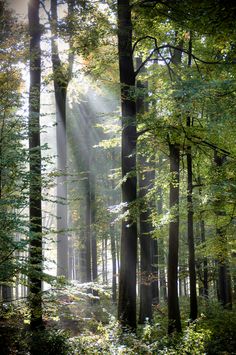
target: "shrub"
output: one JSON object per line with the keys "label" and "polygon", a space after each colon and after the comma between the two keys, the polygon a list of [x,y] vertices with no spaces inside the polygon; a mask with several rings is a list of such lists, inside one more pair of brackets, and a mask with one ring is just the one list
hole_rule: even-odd
{"label": "shrub", "polygon": [[30,342],[29,341],[30,347],[30,351],[32,355],[43,355],[41,354],[48,355],[71,355],[73,351],[71,344],[69,342],[69,336],[67,332],[61,330],[53,329],[48,330],[42,330],[31,333]]}

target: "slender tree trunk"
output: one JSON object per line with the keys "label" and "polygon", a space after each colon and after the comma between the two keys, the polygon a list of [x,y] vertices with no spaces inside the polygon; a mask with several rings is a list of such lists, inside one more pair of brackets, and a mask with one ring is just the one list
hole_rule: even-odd
{"label": "slender tree trunk", "polygon": [[132,53],[132,33],[131,8],[129,0],[118,0],[118,38],[119,66],[121,89],[122,130],[122,178],[125,178],[122,184],[122,202],[128,205],[123,208],[124,214],[129,213],[127,220],[122,220],[121,245],[120,260],[119,291],[118,318],[123,326],[129,326],[134,329],[136,328],[136,275],[137,253],[137,228],[136,217],[130,215],[132,204],[135,202],[137,193],[136,170],[136,110],[135,99],[131,96],[135,89],[135,77]]}
{"label": "slender tree trunk", "polygon": [[[231,281],[229,270],[228,256],[227,245],[227,238],[225,232],[221,226],[216,229],[216,233],[219,251],[217,259],[218,269],[218,299],[224,308],[232,309]],[[215,150],[214,155],[214,162],[217,168],[220,169],[225,161],[225,156],[220,156]],[[221,211],[221,202],[218,197],[218,201],[216,203],[216,215],[218,219],[225,213]]]}
{"label": "slender tree trunk", "polygon": [[[152,251],[154,240],[152,240],[151,233],[153,229],[150,220],[150,206],[143,204],[145,210],[140,210],[140,273],[141,277],[140,286],[140,304],[139,323],[144,324],[147,318],[151,321],[152,319],[152,260],[153,252],[157,253],[157,250]],[[144,199],[148,191],[149,183],[153,184],[152,183],[151,179],[153,179],[153,171],[149,172],[145,172],[140,176],[139,183],[139,198]],[[147,167],[146,159],[141,159],[142,163],[142,167]]]}
{"label": "slender tree trunk", "polygon": [[90,174],[88,171],[87,175],[86,188],[86,195],[85,199],[86,205],[86,227],[85,225],[86,231],[86,278],[86,282],[90,282],[92,279],[92,272],[91,253],[91,209],[90,190]]}
{"label": "slender tree trunk", "polygon": [[[198,309],[197,301],[196,280],[196,272],[195,265],[196,267],[195,258],[195,252],[194,237],[193,218],[194,214],[193,209],[193,186],[192,179],[193,181],[192,166],[192,151],[191,146],[187,146],[187,180],[188,178],[187,185],[187,221],[188,243],[188,249],[189,253],[188,260],[189,271],[190,285],[190,320],[194,321],[197,317]],[[190,117],[187,117],[187,127],[190,127],[191,123]]]}
{"label": "slender tree trunk", "polygon": [[[55,97],[56,105],[56,130],[57,152],[58,157],[57,160],[57,167],[59,175],[57,179],[57,232],[57,275],[59,276],[63,275],[68,279],[68,262],[69,254],[68,235],[67,228],[68,230],[67,191],[67,146],[66,123],[66,104],[67,88],[71,75],[73,60],[70,55],[69,60],[68,72],[65,74],[63,70],[63,66],[60,59],[57,41],[57,25],[58,21],[57,8],[57,0],[51,0],[51,29],[52,33],[51,46],[51,56],[53,68]],[[72,12],[73,1],[68,1],[68,10]]]}
{"label": "slender tree trunk", "polygon": [[[152,272],[155,271],[155,267],[151,265],[157,260],[153,260],[153,255],[157,256],[156,252],[157,252],[156,248],[152,250],[152,247],[157,247],[157,241],[152,239],[151,234],[153,228],[150,219],[150,212],[151,204],[146,201],[146,196],[149,189],[153,186],[154,174],[155,174],[154,170],[150,170],[150,164],[148,164],[145,156],[140,155],[139,162],[140,162],[139,185],[139,198],[143,200],[139,215],[140,237],[140,299],[139,322],[140,324],[144,324],[148,318],[150,322],[152,319],[152,297],[153,299],[152,291],[155,291]],[[137,114],[144,114],[148,109],[148,108],[144,100],[145,98],[141,90],[147,89],[148,85],[147,82],[142,84],[139,80],[137,83],[137,91],[138,97],[136,101],[136,106]],[[141,65],[142,61],[141,58],[137,58],[137,68]]]}
{"label": "slender tree trunk", "polygon": [[[161,238],[158,242],[159,261],[159,265],[160,285],[160,297],[162,296],[164,301],[167,301],[167,285],[165,271],[166,262],[165,253],[164,240]],[[158,190],[158,207],[157,205],[159,215],[163,214],[163,192],[161,187],[159,187]],[[160,157],[159,168],[161,168],[161,159]]]}
{"label": "slender tree trunk", "polygon": [[95,225],[96,212],[95,201],[95,180],[93,174],[91,177],[91,186],[90,184],[91,189],[90,193],[91,207],[91,230],[92,250],[92,279],[95,283],[96,282],[98,277],[97,258],[97,243]]}
{"label": "slender tree trunk", "polygon": [[113,303],[116,303],[117,301],[117,286],[116,281],[117,277],[116,258],[116,253],[115,234],[115,230],[114,226],[111,226],[110,229],[111,243],[111,247],[112,265],[112,299]]}
{"label": "slender tree trunk", "polygon": [[[205,256],[203,259],[203,297],[208,298],[208,264],[207,259]],[[205,243],[205,224],[204,220],[201,215],[200,225],[201,241],[203,243]]]}
{"label": "slender tree trunk", "polygon": [[41,188],[41,160],[40,137],[40,98],[41,76],[41,54],[40,45],[41,33],[39,15],[39,0],[30,0],[28,7],[29,30],[30,36],[30,81],[29,104],[29,137],[30,159],[30,192],[29,201],[30,231],[29,254],[29,259],[30,269],[29,274],[30,324],[32,330],[43,327],[42,314],[42,296],[41,289],[42,283],[41,279],[42,275],[42,227]]}
{"label": "slender tree trunk", "polygon": [[178,278],[178,261],[179,239],[179,153],[180,155],[179,147],[175,144],[169,143],[170,157],[170,171],[172,179],[170,186],[170,199],[169,204],[171,215],[173,215],[172,219],[169,224],[169,244],[168,267],[168,332],[169,334],[176,330],[176,331],[181,332],[181,325],[179,305],[178,294],[178,288],[177,284]]}
{"label": "slender tree trunk", "polygon": [[[117,247],[116,238],[116,234],[115,227],[113,223],[110,223],[110,230],[111,246],[112,266],[112,300],[115,305],[117,301],[117,252],[116,245]],[[111,184],[112,193],[111,196],[111,204],[114,205],[116,204],[115,191],[115,186],[114,179],[112,179]],[[112,152],[112,168],[115,169],[115,149],[113,149]]]}

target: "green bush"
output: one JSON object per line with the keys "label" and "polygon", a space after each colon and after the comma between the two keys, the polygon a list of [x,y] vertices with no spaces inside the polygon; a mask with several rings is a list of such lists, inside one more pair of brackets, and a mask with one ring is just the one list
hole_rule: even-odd
{"label": "green bush", "polygon": [[53,329],[48,330],[44,330],[36,331],[31,334],[30,341],[30,351],[31,355],[72,355],[72,347],[69,341],[69,336],[67,332],[61,330]]}
{"label": "green bush", "polygon": [[222,354],[220,353],[231,354],[235,354],[236,344],[236,311],[224,310],[218,303],[210,303],[206,309],[205,316],[201,323],[202,331],[210,331],[211,335],[206,345],[206,353],[209,355]]}

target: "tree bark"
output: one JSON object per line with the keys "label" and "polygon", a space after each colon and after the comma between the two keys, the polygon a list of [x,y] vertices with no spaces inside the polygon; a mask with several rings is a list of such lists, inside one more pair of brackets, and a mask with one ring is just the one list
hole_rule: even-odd
{"label": "tree bark", "polygon": [[[165,273],[166,260],[165,255],[165,250],[163,238],[161,238],[158,242],[159,265],[160,285],[160,293],[159,297],[163,296],[162,297],[164,301],[167,301],[167,285]],[[161,187],[159,187],[158,190],[158,206],[157,204],[158,213],[160,216],[163,212],[163,192]],[[161,159],[160,157],[159,168],[161,167]]]}
{"label": "tree bark", "polygon": [[168,266],[168,333],[170,334],[174,331],[181,332],[181,325],[179,305],[178,294],[178,288],[177,284],[178,278],[178,261],[179,239],[179,157],[180,153],[179,148],[176,144],[169,143],[170,157],[170,167],[171,179],[170,188],[169,205],[172,217],[169,226],[169,243]]}
{"label": "tree bark", "polygon": [[[157,254],[157,240],[153,240],[151,234],[153,228],[150,219],[150,210],[153,206],[146,200],[146,196],[149,190],[153,185],[155,174],[155,172],[147,161],[145,156],[141,154],[139,160],[140,164],[139,183],[139,197],[142,202],[139,214],[140,238],[140,298],[139,321],[140,324],[144,324],[147,320],[152,321],[152,299],[156,297],[155,290],[156,282],[154,281],[156,277],[156,267],[152,265],[156,262]],[[139,80],[137,83],[137,93],[138,97],[136,101],[136,108],[137,114],[144,114],[148,109],[147,105],[145,105],[144,96],[141,90],[147,89],[148,85],[147,82],[143,83]],[[141,58],[137,58],[137,68],[141,65],[142,62]]]}
{"label": "tree bark", "polygon": [[[171,215],[174,214],[169,224],[169,243],[168,266],[168,333],[170,334],[174,331],[181,332],[181,325],[179,305],[178,292],[178,261],[179,239],[179,175],[180,153],[179,145],[175,143],[171,143],[169,136],[168,138],[169,142],[170,162],[170,171],[171,177],[169,197],[169,206]],[[183,47],[183,41],[181,40],[177,47],[174,51],[172,58],[173,64],[177,66],[181,63],[182,52],[181,50]]]}
{"label": "tree bark", "polygon": [[[153,283],[152,277],[156,277],[156,273],[154,276],[152,273],[153,269],[152,265],[153,259],[153,254],[154,252],[156,257],[157,250],[152,250],[152,247],[155,241],[151,238],[151,233],[153,229],[150,220],[150,206],[144,203],[145,209],[140,211],[140,272],[141,276],[140,289],[140,304],[139,323],[144,324],[147,319],[150,321],[152,320],[152,303],[153,295],[152,293],[153,289],[152,287]],[[153,183],[153,171],[148,172],[144,172],[140,177],[139,182],[139,198],[144,199],[148,191],[149,185]],[[142,163],[142,167],[147,167],[147,163],[145,159],[141,159]]]}
{"label": "tree bark", "polygon": [[[188,243],[188,253],[189,251],[188,260],[189,271],[190,285],[190,320],[193,321],[197,318],[198,309],[197,300],[196,284],[195,253],[194,237],[193,220],[194,213],[193,210],[193,188],[192,157],[192,150],[190,145],[187,148],[187,221]],[[187,127],[190,127],[191,123],[190,116],[187,119]]]}
{"label": "tree bark", "polygon": [[[228,256],[227,245],[227,237],[222,227],[221,226],[216,229],[216,234],[218,246],[219,251],[217,259],[218,269],[218,299],[224,308],[232,309],[231,280],[229,270]],[[218,170],[221,168],[225,160],[226,156],[220,156],[215,150],[214,155],[214,162]],[[216,202],[216,215],[219,219],[222,214],[225,214],[221,209],[221,202],[219,196]]]}
{"label": "tree bark", "polygon": [[43,267],[42,266],[42,217],[41,198],[42,194],[41,179],[41,159],[40,136],[40,98],[41,76],[41,51],[40,47],[41,33],[39,15],[39,0],[30,0],[28,7],[28,13],[30,40],[30,80],[29,103],[29,139],[30,171],[30,188],[29,203],[30,231],[29,254],[29,262],[30,266],[29,277],[30,320],[30,325],[32,330],[43,327],[42,314],[42,295],[41,290],[42,282],[41,280]]}
{"label": "tree bark", "polygon": [[132,205],[135,201],[137,196],[136,167],[136,109],[135,100],[132,96],[135,89],[135,77],[132,54],[132,34],[131,7],[129,1],[125,0],[118,0],[118,40],[119,62],[119,68],[121,88],[122,131],[122,178],[124,179],[122,185],[122,202],[128,205],[123,208],[124,214],[128,213],[127,219],[122,221],[121,243],[120,262],[119,287],[118,319],[124,327],[128,326],[134,329],[136,328],[136,275],[137,253],[137,228],[136,217],[130,214]]}
{"label": "tree bark", "polygon": [[[57,25],[58,21],[57,6],[57,0],[51,0],[51,29],[52,33],[51,44],[51,57],[53,69],[54,81],[54,87],[56,106],[56,131],[57,153],[57,167],[58,171],[57,186],[57,276],[64,276],[68,278],[69,256],[68,233],[67,231],[68,227],[67,194],[67,146],[66,123],[66,101],[67,91],[72,69],[72,62],[69,57],[69,62],[68,71],[64,73],[62,64],[59,55],[57,40]],[[69,1],[68,8],[71,12],[73,6],[73,2]]]}

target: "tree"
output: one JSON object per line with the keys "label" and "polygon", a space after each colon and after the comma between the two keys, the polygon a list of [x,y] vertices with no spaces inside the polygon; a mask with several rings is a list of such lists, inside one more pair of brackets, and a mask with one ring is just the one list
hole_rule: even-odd
{"label": "tree", "polygon": [[120,262],[119,283],[119,292],[118,317],[121,323],[125,326],[129,326],[136,329],[136,274],[137,252],[137,229],[136,218],[132,213],[132,207],[135,202],[137,193],[136,180],[136,107],[134,95],[135,83],[135,77],[132,52],[132,33],[131,10],[131,5],[129,1],[122,0],[118,0],[118,40],[119,62],[119,67],[121,90],[122,131],[122,185],[122,203],[124,204],[123,213],[125,217],[122,222]]}
{"label": "tree", "polygon": [[[174,138],[168,137],[169,144],[169,148],[170,170],[171,178],[169,196],[169,207],[171,212],[172,218],[169,224],[169,243],[168,266],[168,332],[169,334],[176,330],[177,332],[181,332],[181,325],[179,305],[177,281],[178,281],[178,263],[179,241],[179,186],[180,182],[179,177],[180,151],[179,143],[171,140]],[[181,58],[182,54],[181,50],[183,45],[182,40],[173,53],[172,61],[174,65],[178,66],[181,62]]]}
{"label": "tree", "polygon": [[[188,258],[189,269],[190,287],[190,318],[193,322],[197,318],[198,310],[197,300],[196,283],[196,267],[195,256],[194,233],[194,225],[193,218],[194,214],[193,207],[193,174],[192,167],[193,169],[192,158],[192,148],[190,144],[186,149],[187,159],[187,222],[188,244],[189,255]],[[191,31],[190,33],[189,46],[189,50],[188,65],[190,68],[191,64],[192,44]],[[186,126],[190,128],[193,124],[193,121],[189,115],[186,120]]]}
{"label": "tree", "polygon": [[39,0],[30,0],[28,7],[29,30],[30,36],[30,81],[29,104],[29,140],[30,176],[30,193],[29,197],[30,219],[30,231],[29,258],[30,270],[29,275],[30,307],[31,315],[30,322],[32,330],[43,327],[42,316],[42,283],[41,279],[42,273],[42,214],[41,200],[42,198],[41,187],[41,158],[40,135],[40,96],[41,74],[41,55],[40,44],[41,32],[39,16],[39,8],[40,4]]}
{"label": "tree", "polygon": [[[147,320],[152,321],[152,300],[156,295],[154,291],[154,297],[153,296],[154,284],[156,269],[157,266],[153,267],[153,263],[157,264],[157,240],[153,240],[151,234],[153,229],[151,221],[151,210],[153,206],[147,199],[148,192],[153,186],[153,182],[155,175],[155,171],[149,162],[147,162],[147,158],[142,151],[142,145],[147,142],[139,140],[138,145],[141,151],[139,159],[140,169],[138,183],[139,190],[140,208],[139,216],[140,240],[140,300],[139,323],[144,324]],[[145,102],[145,96],[147,89],[147,83],[143,83],[138,79],[137,86],[137,95],[136,106],[137,114],[142,115],[147,111],[147,106]],[[141,58],[137,58],[137,68],[142,64]]]}
{"label": "tree", "polygon": [[[66,100],[68,84],[71,78],[73,62],[73,56],[70,54],[68,58],[68,64],[62,63],[59,54],[57,39],[58,29],[58,17],[57,10],[58,4],[57,0],[51,0],[51,17],[49,16],[51,20],[51,29],[52,33],[51,44],[51,57],[53,69],[53,78],[55,95],[56,109],[56,126],[57,156],[58,154],[57,163],[58,174],[57,183],[57,244],[57,276],[63,275],[68,279],[68,261],[69,256],[68,235],[68,230],[67,191],[67,149],[66,106]],[[74,6],[74,0],[68,0],[68,10],[70,16]]]}

